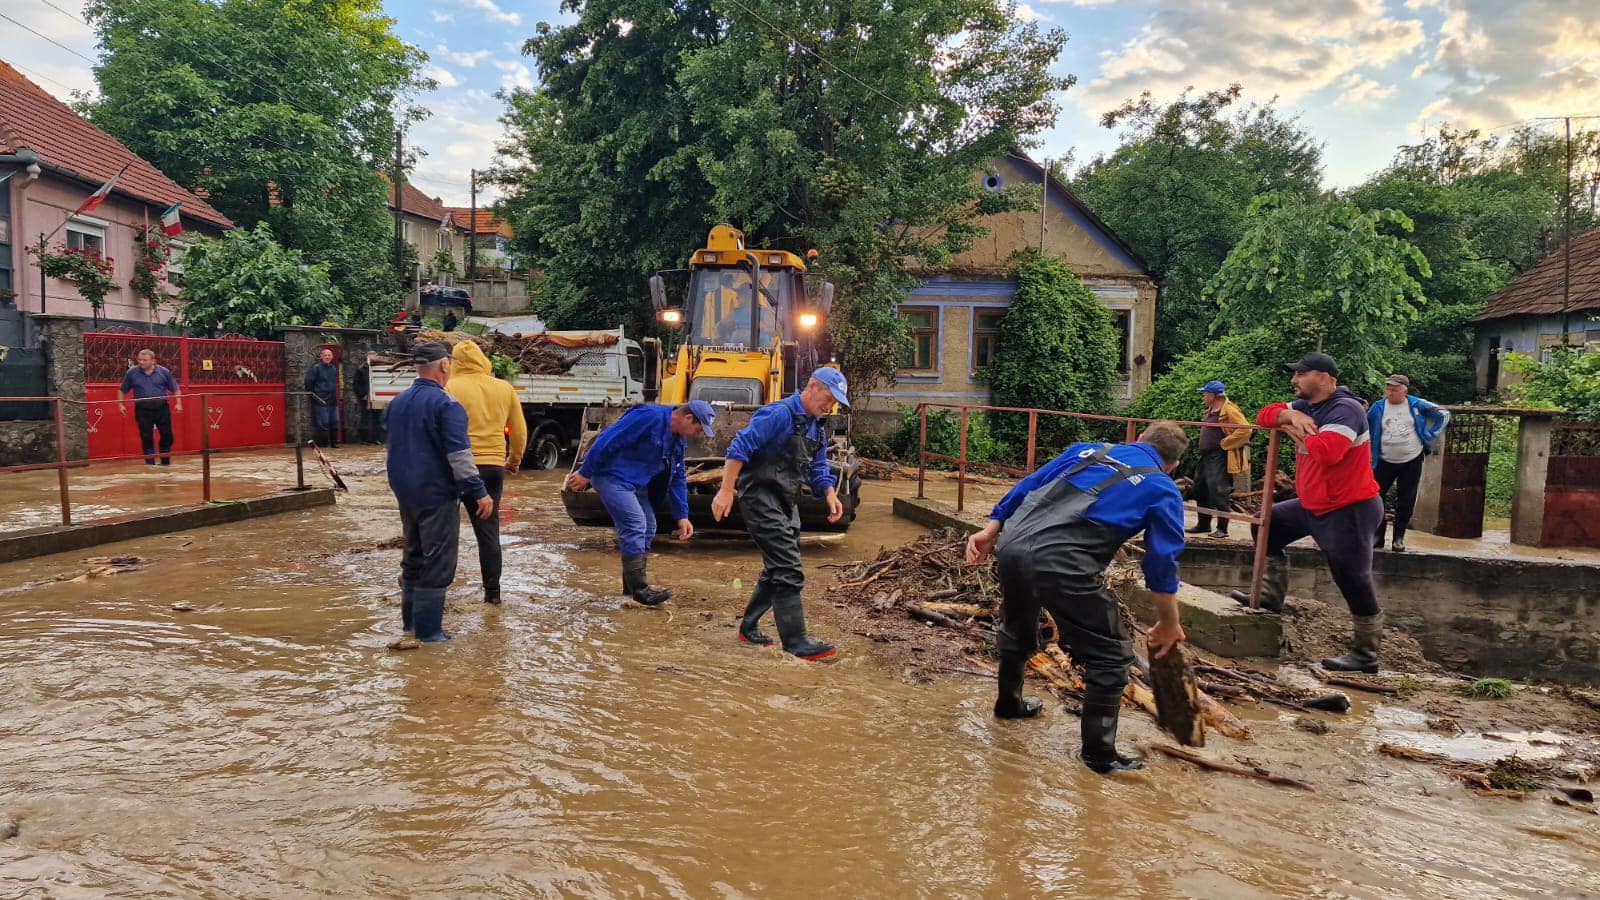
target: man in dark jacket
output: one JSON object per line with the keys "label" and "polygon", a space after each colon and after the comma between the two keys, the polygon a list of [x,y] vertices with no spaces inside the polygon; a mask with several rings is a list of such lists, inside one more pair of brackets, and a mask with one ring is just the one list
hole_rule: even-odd
{"label": "man in dark jacket", "polygon": [[1189,446],[1188,436],[1174,422],[1154,422],[1133,445],[1078,443],[1019,483],[994,507],[987,527],[968,538],[966,562],[976,565],[994,550],[1002,593],[1001,626],[995,638],[999,652],[999,691],[993,714],[1000,718],[1030,718],[1040,713],[1042,703],[1021,693],[1026,662],[1036,652],[1040,609],[1048,610],[1057,626],[1060,644],[1084,669],[1085,690],[1081,721],[1082,760],[1096,773],[1143,768],[1140,757],[1118,753],[1115,744],[1121,701],[1134,655],[1117,600],[1100,576],[1126,541],[1144,531],[1148,542],[1142,565],[1147,587],[1153,594],[1157,621],[1147,634],[1149,649],[1161,657],[1186,637],[1177,617],[1178,559],[1184,548],[1183,497],[1170,475]]}
{"label": "man in dark jacket", "polygon": [[798,503],[802,484],[809,481],[813,495],[826,499],[831,523],[842,517],[843,507],[837,496],[836,481],[827,462],[828,429],[821,419],[836,403],[848,406],[847,382],[841,370],[830,367],[817,368],[803,390],[760,408],[736,435],[727,452],[722,483],[711,505],[714,518],[719,521],[730,513],[737,493],[741,515],[763,558],[764,565],[739,627],[739,639],[764,647],[773,641],[757,628],[762,617],[771,609],[784,651],[805,660],[820,660],[834,655],[836,648],[807,635],[801,592],[804,582],[798,539],[800,530]]}
{"label": "man in dark jacket", "polygon": [[[1296,444],[1296,498],[1273,504],[1271,512],[1266,573],[1258,606],[1273,612],[1282,611],[1288,576],[1285,548],[1296,540],[1311,535],[1322,553],[1353,617],[1353,636],[1350,653],[1320,661],[1324,669],[1376,673],[1383,620],[1372,576],[1372,537],[1382,517],[1383,505],[1370,463],[1370,435],[1365,404],[1347,388],[1338,384],[1339,367],[1331,356],[1313,352],[1286,366],[1297,401],[1269,404],[1258,413],[1257,425],[1280,428]],[[1249,596],[1238,590],[1230,595],[1248,605]]]}
{"label": "man in dark jacket", "polygon": [[310,395],[314,426],[314,441],[321,446],[337,447],[339,434],[338,390],[339,372],[334,362],[334,351],[324,346],[319,353],[319,361],[308,370],[304,379],[304,388]]}
{"label": "man in dark jacket", "polygon": [[424,643],[451,639],[441,628],[447,589],[453,581],[457,563],[460,523],[457,505],[465,499],[480,519],[494,514],[494,502],[486,490],[471,453],[465,408],[443,389],[453,366],[449,347],[440,342],[425,342],[412,349],[418,376],[411,387],[397,396],[387,407],[388,433],[387,476],[400,510],[404,540],[400,579],[403,628]]}

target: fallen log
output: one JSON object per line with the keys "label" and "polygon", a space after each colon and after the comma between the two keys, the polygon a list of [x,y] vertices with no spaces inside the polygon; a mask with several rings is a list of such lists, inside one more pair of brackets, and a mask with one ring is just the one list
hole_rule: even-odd
{"label": "fallen log", "polygon": [[1394,686],[1372,682],[1362,679],[1331,675],[1320,667],[1312,666],[1310,670],[1313,676],[1323,683],[1386,695],[1395,695],[1399,693],[1399,688]]}
{"label": "fallen log", "polygon": [[969,618],[994,618],[997,611],[992,608],[987,608],[975,604],[940,602],[927,602],[922,604],[923,608],[933,611]]}
{"label": "fallen log", "polygon": [[1199,713],[1200,701],[1193,671],[1181,646],[1173,646],[1164,655],[1152,657],[1148,671],[1157,714],[1157,724],[1186,746],[1204,746],[1205,740],[1203,721]]}
{"label": "fallen log", "polygon": [[1277,785],[1296,788],[1308,791],[1315,791],[1310,784],[1283,776],[1279,776],[1260,769],[1250,769],[1213,760],[1191,751],[1165,744],[1152,744],[1151,749],[1171,757],[1189,762],[1203,769],[1233,774]]}
{"label": "fallen log", "polygon": [[916,604],[909,604],[905,607],[909,615],[920,620],[948,627],[960,629],[966,629],[968,625],[943,613],[930,610]]}
{"label": "fallen log", "polygon": [[1196,696],[1202,721],[1208,726],[1227,737],[1243,740],[1251,739],[1253,735],[1250,728],[1203,690],[1197,689]]}

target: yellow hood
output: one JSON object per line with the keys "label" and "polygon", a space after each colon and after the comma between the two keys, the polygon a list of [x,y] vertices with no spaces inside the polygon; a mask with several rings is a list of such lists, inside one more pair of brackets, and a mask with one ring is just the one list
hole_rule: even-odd
{"label": "yellow hood", "polygon": [[462,340],[457,343],[453,349],[454,367],[453,375],[492,375],[492,367],[488,358],[474,341],[468,340]]}

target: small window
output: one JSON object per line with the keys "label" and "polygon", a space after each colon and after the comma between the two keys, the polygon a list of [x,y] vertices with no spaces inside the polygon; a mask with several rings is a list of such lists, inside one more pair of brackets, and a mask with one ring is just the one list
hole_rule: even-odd
{"label": "small window", "polygon": [[168,262],[165,270],[167,282],[175,288],[181,288],[183,284],[184,269],[183,258],[184,252],[190,247],[188,243],[174,240],[170,242],[169,247]]}
{"label": "small window", "polygon": [[901,307],[897,313],[906,325],[905,341],[900,356],[900,368],[913,370],[931,370],[935,368],[938,354],[938,309],[929,307]]}
{"label": "small window", "polygon": [[69,220],[66,226],[66,244],[68,248],[76,250],[83,250],[102,255],[105,253],[105,231],[103,227],[80,222],[76,220]]}
{"label": "small window", "polygon": [[1006,309],[984,309],[980,308],[973,311],[972,353],[973,374],[979,374],[983,368],[992,363],[997,345],[1000,326],[1005,314]]}
{"label": "small window", "polygon": [[412,223],[408,220],[402,220],[402,238],[408,242],[412,240]]}
{"label": "small window", "polygon": [[1114,327],[1118,336],[1119,347],[1118,356],[1117,372],[1126,379],[1130,371],[1132,320],[1132,311],[1128,309],[1111,309]]}

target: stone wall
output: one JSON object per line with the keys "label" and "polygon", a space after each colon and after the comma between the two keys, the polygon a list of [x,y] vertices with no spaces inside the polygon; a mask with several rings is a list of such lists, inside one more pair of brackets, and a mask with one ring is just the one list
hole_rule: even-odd
{"label": "stone wall", "polygon": [[40,346],[46,350],[47,372],[50,393],[67,401],[63,406],[64,425],[68,459],[78,460],[88,459],[86,407],[82,404],[86,398],[83,336],[85,320],[75,317],[47,315],[36,315],[32,318],[39,334]]}
{"label": "stone wall", "polygon": [[367,353],[377,347],[381,333],[376,330],[304,327],[282,329],[281,335],[285,349],[285,385],[288,407],[291,411],[288,433],[289,442],[308,440],[314,431],[311,407],[313,401],[303,395],[304,378],[311,366],[316,364],[322,343],[338,343],[341,374],[340,405],[341,424],[347,440],[357,440],[362,413],[362,405],[355,388],[355,374],[365,362]]}
{"label": "stone wall", "polygon": [[7,465],[30,465],[51,462],[57,458],[54,421],[0,421],[0,459]]}
{"label": "stone wall", "polygon": [[[1376,588],[1389,625],[1416,636],[1427,658],[1470,674],[1594,684],[1600,683],[1600,563],[1435,553],[1411,551],[1404,553],[1378,552],[1374,559]],[[1220,591],[1243,587],[1249,582],[1253,557],[1249,546],[1195,543],[1186,548],[1180,567],[1184,581]],[[1290,593],[1340,605],[1343,600],[1315,547],[1290,547]]]}

